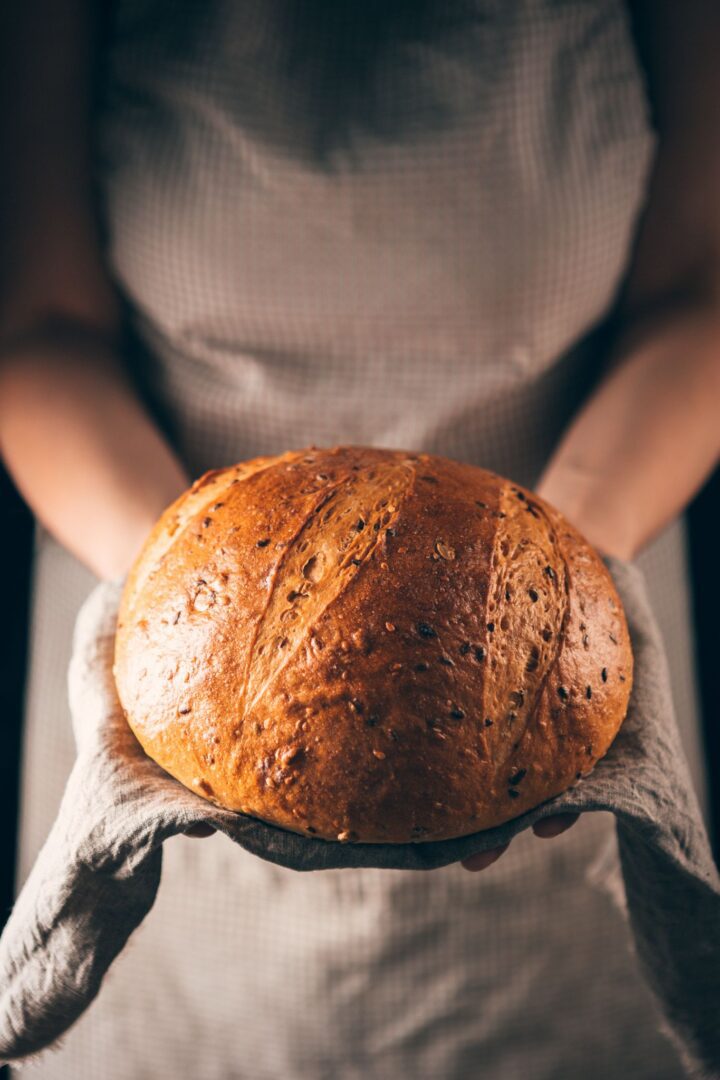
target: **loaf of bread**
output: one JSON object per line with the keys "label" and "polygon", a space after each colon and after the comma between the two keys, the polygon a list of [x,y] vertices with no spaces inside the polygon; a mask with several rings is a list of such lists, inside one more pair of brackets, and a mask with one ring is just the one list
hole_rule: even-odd
{"label": "loaf of bread", "polygon": [[632,653],[621,603],[602,559],[556,510],[526,489],[481,468],[432,455],[360,446],[312,447],[209,472],[162,514],[128,577],[119,614],[115,656],[115,679],[127,720],[146,753],[180,782],[215,804],[302,834],[334,841],[400,843],[457,837],[501,824],[575,784],[606,753],[625,716],[632,683]]}

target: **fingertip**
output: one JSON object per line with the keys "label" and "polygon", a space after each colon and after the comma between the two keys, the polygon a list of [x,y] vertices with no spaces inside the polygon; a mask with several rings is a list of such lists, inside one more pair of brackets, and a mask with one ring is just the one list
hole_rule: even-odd
{"label": "fingertip", "polygon": [[579,813],[565,814],[552,816],[537,822],[532,826],[533,831],[538,838],[553,838],[561,834],[575,824],[579,818]]}
{"label": "fingertip", "polygon": [[477,872],[485,869],[497,861],[509,846],[509,841],[507,844],[482,852],[477,853],[461,861],[463,868],[471,872]]}
{"label": "fingertip", "polygon": [[208,837],[216,832],[215,828],[205,823],[197,823],[185,831],[183,835],[193,838],[204,838]]}

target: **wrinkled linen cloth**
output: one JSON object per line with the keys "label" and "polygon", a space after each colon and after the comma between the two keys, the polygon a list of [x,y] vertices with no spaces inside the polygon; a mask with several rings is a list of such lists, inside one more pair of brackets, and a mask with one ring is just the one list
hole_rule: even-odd
{"label": "wrinkled linen cloth", "polygon": [[339,843],[306,838],[252,818],[218,809],[180,785],[144,754],[125,721],[114,687],[112,661],[116,616],[123,582],[103,583],[92,592],[78,615],[69,679],[71,707],[78,754],[56,821],[22,891],[0,941],[0,1061],[15,1061],[49,1046],[76,1020],[100,990],[107,969],[152,906],[160,883],[164,839],[206,822],[258,857],[301,872],[357,866],[429,871],[506,842],[539,819],[563,811],[610,811],[615,815],[627,907],[641,970],[659,1002],[689,1076],[720,1077],[720,885],[677,734],[665,657],[647,599],[642,573],[634,565],[608,559],[630,626],[635,662],[635,679],[627,718],[610,750],[591,775],[560,796],[499,827],[455,840],[394,845]]}

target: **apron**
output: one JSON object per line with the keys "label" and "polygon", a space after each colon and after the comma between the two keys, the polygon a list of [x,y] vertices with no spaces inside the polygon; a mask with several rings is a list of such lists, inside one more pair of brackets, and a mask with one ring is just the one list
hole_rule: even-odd
{"label": "apron", "polygon": [[[390,32],[375,4],[336,0],[305,27],[296,1],[119,0],[109,29],[105,100],[99,118],[99,180],[107,222],[107,255],[143,349],[133,364],[139,389],[194,475],[238,460],[304,446],[352,443],[428,451],[483,465],[530,487],[597,373],[598,333],[625,273],[655,146],[622,0],[461,0],[397,5]],[[262,861],[218,835],[202,841],[174,838],[165,844],[162,884],[155,906],[108,974],[98,999],[32,1075],[47,1080],[386,1080],[518,1080],[678,1079],[683,1073],[636,966],[619,895],[618,860],[611,814],[587,814],[565,836],[546,842],[524,832],[495,866],[476,876],[457,865],[429,872],[358,869],[299,874]],[[74,753],[65,692],[73,620],[95,579],[38,527],[24,757],[20,876],[22,882],[51,824]],[[701,802],[704,794],[693,671],[684,528],[678,520],[639,557],[665,641],[681,731]],[[364,35],[376,42],[370,61],[353,44]]]}

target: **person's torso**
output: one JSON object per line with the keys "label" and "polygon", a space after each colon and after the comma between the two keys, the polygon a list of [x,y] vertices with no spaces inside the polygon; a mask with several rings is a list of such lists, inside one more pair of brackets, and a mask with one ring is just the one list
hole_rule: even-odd
{"label": "person's torso", "polygon": [[[576,347],[608,310],[624,272],[654,145],[622,0],[479,0],[386,5],[400,21],[395,33],[383,32],[380,4],[342,1],[314,6],[329,22],[309,34],[291,17],[311,7],[294,0],[183,0],[119,0],[114,16],[101,135],[100,183],[105,202],[109,257],[147,351],[137,371],[148,396],[166,416],[191,472],[304,445],[349,442],[421,449],[475,462],[531,484],[592,374],[592,348]],[[222,838],[168,843],[159,898],[86,1018],[70,1033],[56,1076],[102,1075],[306,1078],[417,1076],[422,1078],[609,1076],[621,1060],[635,1076],[676,1077],[675,1063],[649,1018],[650,1003],[626,953],[626,929],[605,893],[586,884],[583,876],[613,838],[609,819],[592,814],[549,846],[525,833],[480,880],[457,865],[427,874],[365,870],[298,875],[240,852]],[[69,634],[87,580],[49,546],[41,564],[36,655]],[[40,760],[49,741],[37,664],[29,759]],[[353,47],[366,36],[365,17],[376,19],[377,51],[371,63]],[[595,872],[606,884],[618,871],[612,858]],[[58,561],[67,598],[58,597]],[[345,60],[354,82],[342,82]]]}
{"label": "person's torso", "polygon": [[[211,3],[121,0],[116,9],[101,135],[101,177],[109,230],[109,257],[150,351],[141,371],[149,392],[170,412],[192,470],[301,445],[349,442],[417,448],[470,460],[530,481],[590,377],[590,358],[581,350],[559,363],[608,311],[625,269],[653,148],[642,84],[622,0],[434,2],[390,5],[389,14],[346,0],[314,10],[311,39],[297,0],[253,0]],[[377,39],[371,59],[357,58],[351,43]],[[382,34],[383,18],[395,28]]]}

